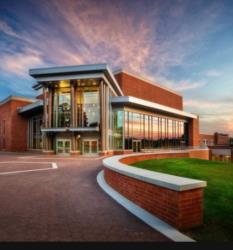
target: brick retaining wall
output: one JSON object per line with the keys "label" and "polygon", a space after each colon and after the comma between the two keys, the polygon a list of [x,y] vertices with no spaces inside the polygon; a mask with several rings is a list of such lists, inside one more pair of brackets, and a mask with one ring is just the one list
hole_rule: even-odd
{"label": "brick retaining wall", "polygon": [[[139,178],[127,175],[111,168],[104,164],[104,174],[105,180],[111,187],[136,204],[171,225],[179,229],[185,229],[194,227],[202,224],[203,220],[203,187],[198,186],[190,188],[187,190],[180,190],[178,191],[174,189],[150,183],[143,178]],[[173,158],[182,158],[187,157],[194,158],[209,159],[209,150],[190,150],[190,151],[178,153],[177,152],[171,153],[163,153],[126,156],[119,159],[119,164],[130,164],[139,161],[150,159]],[[127,165],[124,166],[127,168]]]}

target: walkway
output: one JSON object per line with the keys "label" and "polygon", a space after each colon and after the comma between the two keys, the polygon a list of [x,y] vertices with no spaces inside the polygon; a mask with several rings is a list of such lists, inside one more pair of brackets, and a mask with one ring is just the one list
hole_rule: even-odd
{"label": "walkway", "polygon": [[[15,171],[17,167],[19,171],[22,165],[24,170],[30,169],[38,169],[41,162],[53,162],[57,163],[58,169],[51,169],[29,172],[0,175],[0,241],[167,241],[167,239],[159,233],[155,231],[135,217],[119,205],[100,189],[96,181],[97,174],[101,169],[101,159],[89,158],[74,158],[44,157],[37,155],[24,155],[0,154],[0,173],[3,173],[7,167],[7,172]],[[10,161],[18,162],[12,164],[11,165]]]}

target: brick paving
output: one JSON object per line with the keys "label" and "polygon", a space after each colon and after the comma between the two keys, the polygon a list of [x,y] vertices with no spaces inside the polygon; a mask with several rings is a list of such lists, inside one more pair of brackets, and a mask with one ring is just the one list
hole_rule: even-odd
{"label": "brick paving", "polygon": [[101,169],[101,159],[88,158],[62,158],[56,157],[52,159],[40,156],[26,155],[0,154],[0,161],[16,161],[20,162],[31,161],[40,162],[47,161],[56,162],[59,168],[55,170],[42,171],[0,176],[0,241],[168,241],[168,239],[142,222],[123,208],[102,191],[96,181],[97,174]]}

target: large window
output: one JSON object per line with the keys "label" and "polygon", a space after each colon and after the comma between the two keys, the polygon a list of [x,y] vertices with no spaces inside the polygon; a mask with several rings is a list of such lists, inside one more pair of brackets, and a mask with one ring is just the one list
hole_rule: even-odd
{"label": "large window", "polygon": [[114,110],[113,113],[113,126],[112,137],[113,146],[112,144],[113,149],[122,149],[123,147],[123,116],[124,114],[122,110]]}
{"label": "large window", "polygon": [[55,89],[54,97],[53,114],[53,126],[56,127],[70,127],[71,123],[71,97],[70,86],[69,81],[61,81],[59,87]]}
{"label": "large window", "polygon": [[99,93],[96,91],[92,91],[88,92],[84,92],[83,94],[84,98],[83,110],[84,120],[84,127],[95,127],[99,125],[99,115],[100,111],[99,100]]}
{"label": "large window", "polygon": [[132,149],[132,140],[141,140],[142,144],[142,148],[148,148],[171,147],[178,147],[182,145],[187,144],[187,135],[185,135],[185,127],[187,123],[184,121],[173,118],[170,118],[158,115],[151,115],[134,112],[129,111],[125,111],[124,117],[125,117],[124,129],[124,133],[125,149]]}
{"label": "large window", "polygon": [[95,127],[99,126],[100,120],[100,107],[99,88],[96,86],[78,86],[77,90],[76,91],[77,97],[76,101],[77,109],[77,121],[78,127]]}
{"label": "large window", "polygon": [[[76,105],[76,113],[73,114],[76,120],[76,127],[95,127],[99,126],[100,118],[100,108],[99,87],[97,83],[93,81],[86,80],[79,82],[78,80],[74,88],[76,92],[74,95],[75,100],[74,101],[74,105]],[[70,81],[60,81],[54,91],[53,108],[53,127],[59,127],[57,128],[67,127],[71,127],[72,113],[72,107],[71,102],[72,104],[71,88]]]}

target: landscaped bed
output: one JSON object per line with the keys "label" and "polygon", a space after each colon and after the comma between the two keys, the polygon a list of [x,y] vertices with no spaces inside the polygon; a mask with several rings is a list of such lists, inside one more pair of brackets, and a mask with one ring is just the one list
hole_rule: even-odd
{"label": "landscaped bed", "polygon": [[133,166],[153,171],[161,172],[179,176],[208,181],[207,182],[207,186],[204,190],[204,222],[202,226],[187,230],[182,232],[194,239],[200,241],[233,241],[233,163],[228,163],[189,158],[174,158],[172,159],[155,159],[143,161],[132,164]]}

